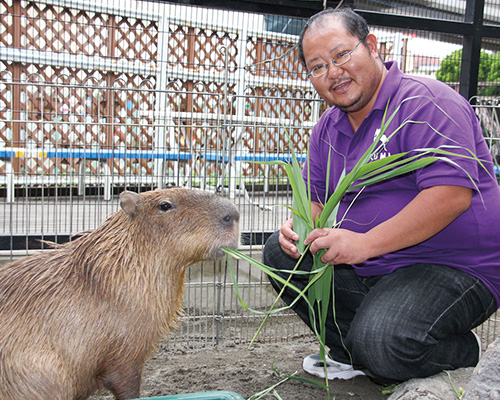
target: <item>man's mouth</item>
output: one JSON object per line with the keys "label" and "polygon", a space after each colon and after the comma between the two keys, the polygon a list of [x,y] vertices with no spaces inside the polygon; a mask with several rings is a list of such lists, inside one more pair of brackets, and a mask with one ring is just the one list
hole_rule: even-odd
{"label": "man's mouth", "polygon": [[331,90],[339,92],[344,90],[348,87],[352,80],[348,79],[349,80],[343,80],[340,84],[336,84],[331,86]]}

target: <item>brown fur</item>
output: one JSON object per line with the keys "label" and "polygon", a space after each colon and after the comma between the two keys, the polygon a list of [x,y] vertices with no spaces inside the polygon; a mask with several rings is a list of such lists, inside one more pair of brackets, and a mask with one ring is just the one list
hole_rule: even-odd
{"label": "brown fur", "polygon": [[182,306],[183,288],[186,266],[221,255],[220,247],[237,247],[239,214],[235,206],[227,200],[203,192],[175,188],[142,193],[123,192],[120,196],[121,210],[111,216],[96,229],[69,243],[16,261],[0,269],[0,400],[53,400],[86,399],[102,385],[111,390],[117,399],[138,398],[143,364],[156,348],[160,340],[174,327]]}

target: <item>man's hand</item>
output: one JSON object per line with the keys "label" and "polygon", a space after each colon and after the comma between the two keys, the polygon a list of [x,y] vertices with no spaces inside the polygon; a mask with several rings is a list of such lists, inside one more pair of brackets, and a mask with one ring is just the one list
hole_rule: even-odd
{"label": "man's hand", "polygon": [[281,246],[283,251],[290,256],[297,259],[300,258],[301,254],[298,251],[297,247],[295,243],[299,239],[299,235],[293,231],[293,222],[292,218],[288,219],[282,226],[280,230],[279,237],[279,242]]}
{"label": "man's hand", "polygon": [[318,250],[327,249],[321,260],[324,264],[358,264],[366,261],[369,257],[367,250],[368,246],[365,242],[366,238],[365,234],[355,232],[343,229],[320,228],[312,231],[307,237],[304,242],[306,245],[311,244],[310,249],[311,253],[315,255]]}

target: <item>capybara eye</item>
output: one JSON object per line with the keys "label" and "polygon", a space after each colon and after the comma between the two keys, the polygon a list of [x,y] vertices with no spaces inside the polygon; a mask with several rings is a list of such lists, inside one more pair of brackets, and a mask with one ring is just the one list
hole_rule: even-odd
{"label": "capybara eye", "polygon": [[158,206],[159,210],[162,211],[167,211],[173,208],[173,205],[170,203],[166,201],[162,201]]}

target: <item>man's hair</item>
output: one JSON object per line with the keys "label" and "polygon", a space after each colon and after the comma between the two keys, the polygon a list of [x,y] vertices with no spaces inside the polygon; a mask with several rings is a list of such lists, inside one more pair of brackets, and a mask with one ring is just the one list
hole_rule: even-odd
{"label": "man's hair", "polygon": [[305,56],[303,50],[303,39],[306,32],[313,23],[330,16],[339,18],[348,32],[352,35],[357,37],[361,40],[365,39],[369,33],[369,29],[365,19],[356,13],[349,7],[343,7],[341,8],[328,8],[310,17],[303,29],[299,37],[298,44],[298,54],[300,59],[304,66],[306,66]]}

